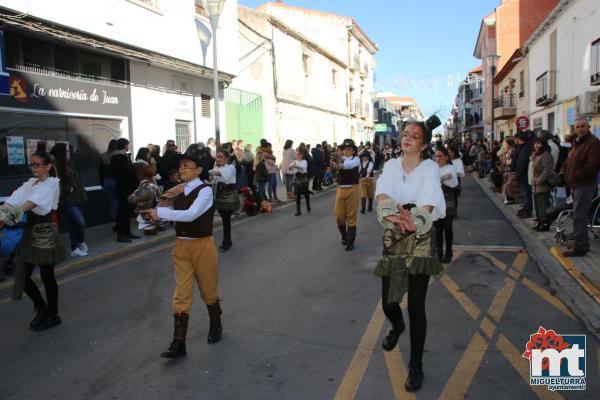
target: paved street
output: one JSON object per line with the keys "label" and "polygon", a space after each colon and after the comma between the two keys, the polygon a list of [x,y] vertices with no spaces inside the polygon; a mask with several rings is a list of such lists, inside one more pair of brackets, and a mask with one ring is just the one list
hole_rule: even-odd
{"label": "paved street", "polygon": [[5,399],[337,399],[459,399],[600,398],[599,362],[600,348],[595,337],[587,334],[587,390],[583,392],[550,392],[544,387],[529,386],[529,362],[521,356],[530,337],[540,326],[567,334],[585,334],[585,328],[555,296],[533,260],[524,250],[518,234],[469,177],[465,179],[459,210],[460,218],[455,222],[456,257],[441,276],[431,282],[428,295],[428,334],[424,359],[425,383],[415,397],[403,391],[409,347],[408,329],[400,339],[399,350],[384,354],[379,345],[388,327],[379,305],[380,282],[372,273],[380,252],[380,228],[373,213],[360,218],[356,251],[346,253],[340,244],[333,216],[333,190],[313,198],[313,213],[294,218],[291,203],[271,213],[237,222],[233,229],[234,248],[219,258],[224,331],[222,343],[210,346],[205,343],[209,318],[197,292],[191,314],[187,359],[167,361],[158,357],[171,340],[170,298],[174,288],[169,243],[59,278],[62,326],[38,334],[27,330],[32,308],[28,298],[21,302],[0,302],[0,355],[0,398]]}

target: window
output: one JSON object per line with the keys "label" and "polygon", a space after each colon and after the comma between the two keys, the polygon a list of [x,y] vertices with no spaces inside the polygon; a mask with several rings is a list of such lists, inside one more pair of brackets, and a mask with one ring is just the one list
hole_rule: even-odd
{"label": "window", "polygon": [[310,57],[308,54],[304,53],[302,55],[302,61],[303,71],[306,77],[310,75],[309,62]]}
{"label": "window", "polygon": [[519,76],[519,98],[523,98],[525,95],[525,83],[524,70],[521,70]]}
{"label": "window", "polygon": [[334,69],[332,69],[332,83],[334,87],[337,85],[337,71]]}
{"label": "window", "polygon": [[183,152],[188,148],[191,143],[191,132],[190,128],[191,122],[187,121],[176,120],[176,144],[179,150]]}
{"label": "window", "polygon": [[592,85],[600,85],[600,39],[597,39],[592,43],[591,48],[591,78],[590,80]]}
{"label": "window", "polygon": [[211,97],[207,95],[202,94],[201,97],[201,114],[203,118],[210,118],[211,116]]}

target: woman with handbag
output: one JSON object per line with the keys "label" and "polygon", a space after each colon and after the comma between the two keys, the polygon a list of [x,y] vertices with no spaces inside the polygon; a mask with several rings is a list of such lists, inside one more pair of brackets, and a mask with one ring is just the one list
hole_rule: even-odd
{"label": "woman with handbag", "polygon": [[309,181],[308,174],[308,168],[307,161],[303,159],[303,154],[299,148],[295,154],[295,160],[290,163],[289,170],[294,172],[293,186],[295,191],[296,207],[296,212],[295,216],[301,216],[301,196],[304,195],[306,202],[306,206],[307,212],[311,212],[310,201]]}
{"label": "woman with handbag", "polygon": [[531,156],[532,164],[532,176],[535,209],[538,222],[533,229],[537,231],[549,231],[551,225],[547,220],[547,209],[550,208],[550,195],[552,188],[548,181],[551,175],[554,171],[554,165],[549,146],[546,140],[542,138],[537,138],[534,143],[534,151]]}
{"label": "woman with handbag", "polygon": [[230,164],[230,156],[227,150],[221,149],[216,152],[216,162],[217,166],[211,172],[213,179],[213,185],[215,193],[215,206],[221,216],[223,223],[223,242],[219,248],[224,252],[228,250],[232,247],[231,232],[231,217],[234,211],[238,211],[240,207],[239,196],[236,187],[236,168]]}
{"label": "woman with handbag", "polygon": [[[44,152],[36,152],[31,156],[29,164],[33,177],[26,182],[10,196],[2,207],[14,214],[13,220],[18,222],[23,212],[27,214],[26,228],[20,243],[16,246],[15,255],[17,262],[12,298],[20,300],[24,291],[34,303],[36,314],[28,327],[35,331],[39,331],[51,328],[61,323],[61,319],[58,315],[58,287],[54,273],[55,265],[65,260],[66,252],[57,227],[53,220],[53,215],[57,211],[60,194],[60,183],[50,155]],[[38,264],[46,295],[45,302],[37,286],[31,278],[33,270]],[[0,229],[4,224],[3,219],[0,223]]]}
{"label": "woman with handbag", "polygon": [[[456,205],[455,201],[456,197],[455,192],[458,186],[458,180],[456,168],[450,158],[449,151],[445,148],[441,147],[436,150],[435,159],[440,169],[441,182],[441,186],[446,205],[446,215],[443,219],[439,219],[435,222],[437,255],[439,260],[444,263],[450,263],[453,256],[453,221],[456,215]],[[445,255],[444,252],[444,238],[445,240]]]}
{"label": "woman with handbag", "polygon": [[387,161],[377,184],[376,193],[378,221],[384,227],[383,242],[383,256],[376,266],[374,273],[382,278],[382,309],[392,325],[382,344],[384,351],[393,351],[405,327],[400,304],[405,293],[408,293],[408,311],[410,323],[410,358],[405,389],[412,393],[421,387],[424,377],[422,361],[427,327],[425,303],[430,276],[439,274],[443,269],[436,256],[435,241],[431,227],[433,222],[445,216],[445,204],[440,182],[440,169],[429,157],[429,147],[432,135],[432,130],[440,124],[438,117],[432,117],[426,122],[409,122],[402,137],[404,157]]}

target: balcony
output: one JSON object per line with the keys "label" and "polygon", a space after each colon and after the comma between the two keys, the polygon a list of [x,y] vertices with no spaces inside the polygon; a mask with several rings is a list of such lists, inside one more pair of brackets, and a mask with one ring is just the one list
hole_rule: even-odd
{"label": "balcony", "polygon": [[600,72],[598,72],[590,76],[590,85],[595,86],[600,85]]}
{"label": "balcony", "polygon": [[556,99],[556,71],[547,71],[536,79],[536,106],[544,106],[553,103]]}
{"label": "balcony", "polygon": [[494,116],[494,120],[503,120],[512,118],[516,116],[516,106],[515,95],[511,94],[505,94],[499,97],[498,97],[493,100]]}

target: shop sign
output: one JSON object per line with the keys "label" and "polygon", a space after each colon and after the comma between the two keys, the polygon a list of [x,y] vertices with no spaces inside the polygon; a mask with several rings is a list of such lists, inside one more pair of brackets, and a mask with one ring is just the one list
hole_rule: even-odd
{"label": "shop sign", "polygon": [[9,79],[10,77],[8,72],[6,69],[6,62],[4,46],[4,33],[0,28],[0,95],[10,95]]}
{"label": "shop sign", "polygon": [[375,124],[375,132],[382,133],[387,133],[389,130],[388,125],[384,123],[378,123],[380,124]]}
{"label": "shop sign", "polygon": [[17,71],[12,71],[9,81],[10,89],[10,96],[0,97],[0,106],[35,109],[113,115],[128,115],[130,108],[130,92],[128,86],[114,85],[81,81],[76,79],[68,79],[46,75]]}
{"label": "shop sign", "polygon": [[517,131],[524,131],[528,129],[530,125],[530,121],[528,117],[526,116],[521,116],[516,119],[516,123]]}

